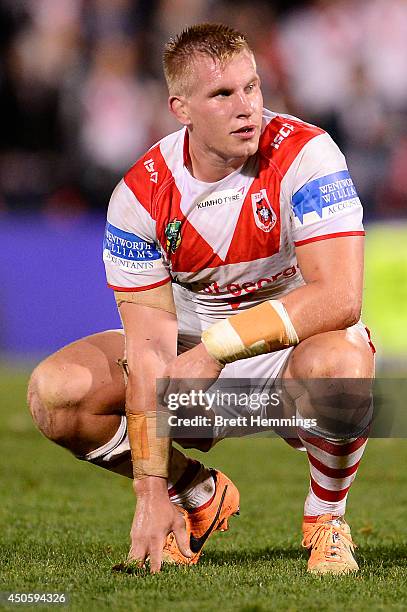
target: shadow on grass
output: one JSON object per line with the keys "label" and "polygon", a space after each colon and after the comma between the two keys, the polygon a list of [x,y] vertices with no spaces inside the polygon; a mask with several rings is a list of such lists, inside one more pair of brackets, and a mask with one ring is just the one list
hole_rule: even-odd
{"label": "shadow on grass", "polygon": [[239,564],[247,562],[265,561],[288,560],[290,559],[297,560],[304,558],[304,551],[296,547],[278,548],[266,547],[259,549],[251,550],[229,551],[208,551],[203,554],[201,564],[208,563],[219,565],[230,564]]}
{"label": "shadow on grass", "polygon": [[[259,561],[265,562],[266,561],[294,559],[295,560],[304,559],[304,552],[296,548],[288,548],[284,549],[267,547],[267,548],[255,550],[229,551],[212,551],[204,552],[199,562],[199,567],[208,566],[215,566],[219,567],[227,565],[241,566]],[[116,564],[112,567],[113,574],[132,575],[147,577],[149,565],[144,568],[139,568],[136,564],[124,562]],[[169,564],[163,564],[162,569],[162,573],[177,572],[181,569],[180,566]],[[182,566],[182,571],[194,571],[197,566]]]}
{"label": "shadow on grass", "polygon": [[[252,550],[228,551],[205,551],[200,564],[211,564],[218,565],[233,564],[237,565],[243,563],[261,561],[294,560],[304,560],[308,556],[305,550],[295,546],[284,548],[278,548],[268,547]],[[368,546],[357,547],[356,555],[361,566],[372,565],[376,566],[380,563],[381,566],[389,567],[402,566],[407,567],[407,544],[388,544],[390,545]]]}
{"label": "shadow on grass", "polygon": [[366,565],[371,563],[377,566],[378,563],[387,567],[403,565],[407,567],[407,544],[391,544],[387,545],[372,546],[370,547],[365,545],[360,547],[356,550],[357,558]]}

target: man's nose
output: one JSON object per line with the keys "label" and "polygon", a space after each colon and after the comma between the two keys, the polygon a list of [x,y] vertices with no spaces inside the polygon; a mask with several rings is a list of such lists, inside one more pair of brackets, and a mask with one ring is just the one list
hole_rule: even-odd
{"label": "man's nose", "polygon": [[238,94],[237,99],[237,116],[250,116],[253,112],[253,103],[250,97],[245,93],[243,92]]}

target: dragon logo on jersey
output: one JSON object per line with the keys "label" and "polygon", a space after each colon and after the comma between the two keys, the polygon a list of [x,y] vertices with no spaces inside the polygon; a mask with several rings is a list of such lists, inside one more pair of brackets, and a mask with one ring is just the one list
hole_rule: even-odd
{"label": "dragon logo on jersey", "polygon": [[175,218],[170,222],[169,222],[165,230],[166,242],[167,251],[168,251],[174,254],[181,242],[182,237],[181,234],[181,221]]}
{"label": "dragon logo on jersey", "polygon": [[266,189],[261,189],[260,192],[251,195],[253,212],[256,225],[265,232],[270,232],[276,224],[277,220],[277,216],[270,203],[267,194]]}

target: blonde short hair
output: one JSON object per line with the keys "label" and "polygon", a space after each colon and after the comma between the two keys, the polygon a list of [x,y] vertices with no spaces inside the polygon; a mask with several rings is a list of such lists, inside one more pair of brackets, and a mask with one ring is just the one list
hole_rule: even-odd
{"label": "blonde short hair", "polygon": [[191,86],[191,77],[193,73],[193,64],[199,54],[205,55],[222,64],[227,62],[234,56],[244,51],[252,51],[244,34],[226,25],[213,23],[202,23],[187,28],[174,38],[170,39],[164,48],[163,59],[163,69],[170,95],[179,95],[186,94]]}

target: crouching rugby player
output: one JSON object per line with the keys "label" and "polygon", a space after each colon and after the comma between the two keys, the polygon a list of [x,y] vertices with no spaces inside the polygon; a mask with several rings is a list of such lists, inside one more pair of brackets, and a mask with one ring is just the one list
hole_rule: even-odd
{"label": "crouching rugby player", "polygon": [[[186,379],[260,378],[286,385],[297,415],[316,419],[316,426],[306,431],[298,428],[291,444],[306,451],[310,469],[310,488],[304,505],[303,544],[309,551],[309,572],[339,574],[357,570],[352,537],[344,517],[347,494],[356,474],[367,440],[367,418],[346,418],[346,407],[354,415],[369,402],[368,393],[353,393],[342,380],[372,380],[374,367],[373,349],[366,329],[360,321],[363,278],[363,245],[362,208],[342,154],[325,131],[298,119],[265,110],[254,56],[244,35],[224,25],[201,24],[189,28],[167,44],[164,54],[164,69],[169,91],[169,108],[183,128],[161,140],[141,157],[118,184],[110,200],[104,245],[104,258],[109,286],[113,288],[125,331],[107,331],[73,343],[41,363],[33,374],[29,390],[30,407],[38,427],[50,439],[72,451],[76,456],[133,478],[137,501],[132,530],[129,558],[142,564],[149,557],[153,573],[160,570],[162,559],[183,563],[196,563],[206,539],[215,529],[226,529],[229,517],[238,511],[239,497],[236,487],[224,475],[190,459],[173,447],[169,438],[157,436],[156,379],[168,379],[166,394],[180,392]],[[329,386],[316,402],[311,383],[316,379],[332,379],[335,392]],[[127,386],[117,363],[127,355]],[[195,441],[199,449],[212,443]]]}

